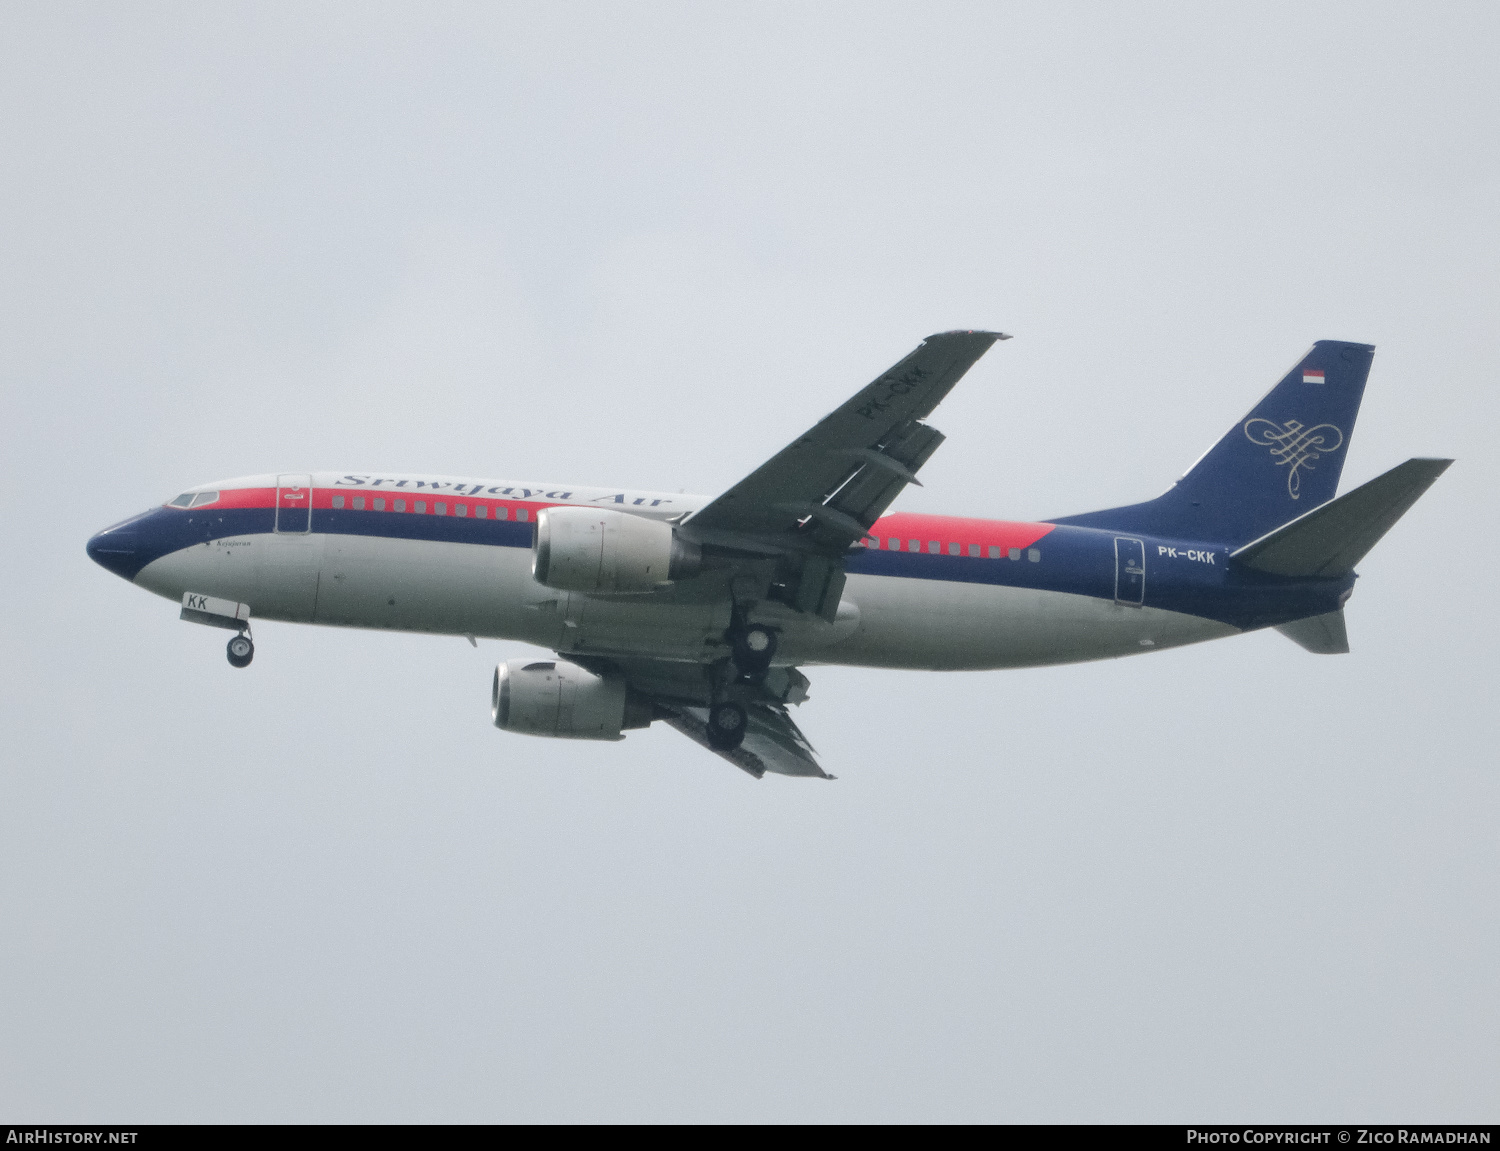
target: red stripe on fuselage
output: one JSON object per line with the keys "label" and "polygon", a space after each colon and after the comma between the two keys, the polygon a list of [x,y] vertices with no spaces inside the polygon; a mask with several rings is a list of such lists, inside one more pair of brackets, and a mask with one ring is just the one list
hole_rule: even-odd
{"label": "red stripe on fuselage", "polygon": [[985,548],[992,546],[1004,549],[1029,547],[1054,529],[1054,524],[987,520],[945,516],[898,513],[878,519],[870,530],[870,536],[877,540],[880,550],[893,550],[890,540],[900,540],[899,550],[910,550],[911,541],[919,541],[923,549],[935,542],[945,546],[953,542],[962,545],[966,554],[968,546],[975,545]]}
{"label": "red stripe on fuselage", "polygon": [[[931,543],[962,545],[965,555],[970,545],[1005,549],[1029,547],[1051,531],[1056,525],[896,512],[877,521],[868,534],[878,541],[879,550],[926,550]],[[505,519],[515,521],[517,510],[525,508],[531,521],[542,508],[564,505],[559,501],[532,501],[461,496],[408,489],[340,489],[313,487],[312,508],[319,510],[380,510],[387,514],[458,515],[457,508],[462,505],[468,518],[478,518],[477,509],[485,508],[485,519],[494,519],[497,509],[505,509]],[[275,508],[278,489],[271,487],[224,489],[215,503],[192,509],[198,515],[221,508]],[[354,509],[354,498],[364,499],[364,509]],[[404,511],[395,510],[395,500],[404,500]],[[374,508],[376,498],[384,500],[384,509]],[[901,541],[898,549],[890,547],[892,538]],[[334,509],[335,498],[343,500],[341,509]],[[920,549],[911,549],[911,541],[920,541]],[[419,501],[425,506],[422,512],[415,511]]]}
{"label": "red stripe on fuselage", "polygon": [[[528,519],[534,519],[537,512],[547,507],[559,506],[557,502],[494,499],[397,489],[363,490],[312,488],[312,506],[313,510],[379,510],[389,514],[458,515],[457,507],[463,506],[468,517],[494,519],[496,509],[504,509],[508,520],[516,520],[517,509],[528,510]],[[191,509],[195,514],[209,513],[217,509],[273,508],[277,506],[277,488],[224,489],[217,501]],[[364,509],[355,509],[353,500],[357,497],[364,500]],[[373,502],[378,498],[384,502],[384,508],[376,509]],[[485,517],[478,517],[477,510],[482,507],[487,511]],[[405,507],[399,511],[394,506],[399,498]],[[335,509],[334,499],[342,500],[341,508]],[[417,502],[423,503],[423,511],[416,512]],[[189,509],[169,508],[168,510],[185,512]],[[443,511],[436,510],[441,503]]]}

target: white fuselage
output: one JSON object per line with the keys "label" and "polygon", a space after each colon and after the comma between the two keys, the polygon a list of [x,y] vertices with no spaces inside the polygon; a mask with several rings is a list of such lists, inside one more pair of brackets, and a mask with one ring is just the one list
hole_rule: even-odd
{"label": "white fuselage", "polygon": [[[381,534],[381,521],[361,511],[376,526],[355,531],[320,531],[320,512],[305,531],[262,530],[206,538],[164,553],[139,569],[134,582],[170,599],[198,592],[250,605],[253,618],[524,641],[563,653],[634,655],[692,661],[711,659],[731,618],[730,588],[707,577],[645,595],[596,596],[547,588],[532,578],[532,551],[520,524],[511,522],[506,542],[468,542]],[[831,625],[768,602],[755,608],[755,617],[781,628],[777,664],[823,663],[899,668],[968,669],[1034,666],[1122,656],[1234,634],[1238,628],[1200,616],[1041,587],[855,571],[849,577],[838,616]],[[693,496],[473,483],[469,499],[506,500],[513,520],[529,508],[567,504],[616,508],[661,519],[693,510],[705,502]],[[367,479],[337,496],[341,500],[394,499],[399,481],[373,488]],[[234,488],[275,488],[274,476],[219,484],[228,497]],[[317,475],[312,488],[327,502],[342,478]],[[1017,563],[1023,575],[1035,569],[1001,551],[994,564]],[[440,506],[449,515],[450,494]]]}

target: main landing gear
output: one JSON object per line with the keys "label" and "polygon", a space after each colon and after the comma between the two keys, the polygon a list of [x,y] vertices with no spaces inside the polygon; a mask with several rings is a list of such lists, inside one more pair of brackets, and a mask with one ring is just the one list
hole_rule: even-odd
{"label": "main landing gear", "polygon": [[254,653],[254,646],[250,637],[246,633],[241,633],[229,640],[226,651],[228,661],[233,668],[244,668],[251,663]]}
{"label": "main landing gear", "polygon": [[761,624],[746,622],[742,609],[736,608],[731,626],[724,632],[724,639],[730,647],[730,657],[715,664],[712,672],[713,696],[717,701],[709,708],[706,727],[707,742],[717,751],[731,751],[740,746],[745,737],[748,718],[745,706],[731,697],[751,698],[759,693],[745,689],[759,687],[765,681],[776,653],[778,635],[774,629]]}
{"label": "main landing gear", "polygon": [[735,668],[743,682],[757,684],[763,681],[769,670],[777,649],[777,632],[763,625],[750,624],[731,629],[727,637],[731,644],[731,654]]}
{"label": "main landing gear", "polygon": [[743,706],[735,702],[723,702],[713,705],[709,710],[707,724],[707,737],[711,746],[717,750],[729,751],[739,747],[744,738],[747,721],[747,714]]}

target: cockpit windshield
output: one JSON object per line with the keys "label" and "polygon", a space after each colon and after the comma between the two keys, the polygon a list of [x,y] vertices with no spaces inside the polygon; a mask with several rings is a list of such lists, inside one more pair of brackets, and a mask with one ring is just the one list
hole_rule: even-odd
{"label": "cockpit windshield", "polygon": [[177,508],[184,508],[197,507],[213,503],[219,499],[220,493],[216,491],[212,492],[185,492],[169,502],[167,506]]}

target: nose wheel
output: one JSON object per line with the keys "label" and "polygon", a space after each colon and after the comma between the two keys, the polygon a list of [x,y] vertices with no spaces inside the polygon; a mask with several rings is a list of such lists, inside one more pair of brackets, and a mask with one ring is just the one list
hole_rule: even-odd
{"label": "nose wheel", "polygon": [[226,651],[228,661],[233,668],[244,668],[251,663],[254,653],[254,646],[252,640],[246,635],[242,633],[229,640]]}
{"label": "nose wheel", "polygon": [[747,720],[746,710],[739,704],[734,702],[725,702],[714,705],[709,711],[707,726],[707,737],[711,746],[718,750],[728,751],[739,747],[744,738]]}

